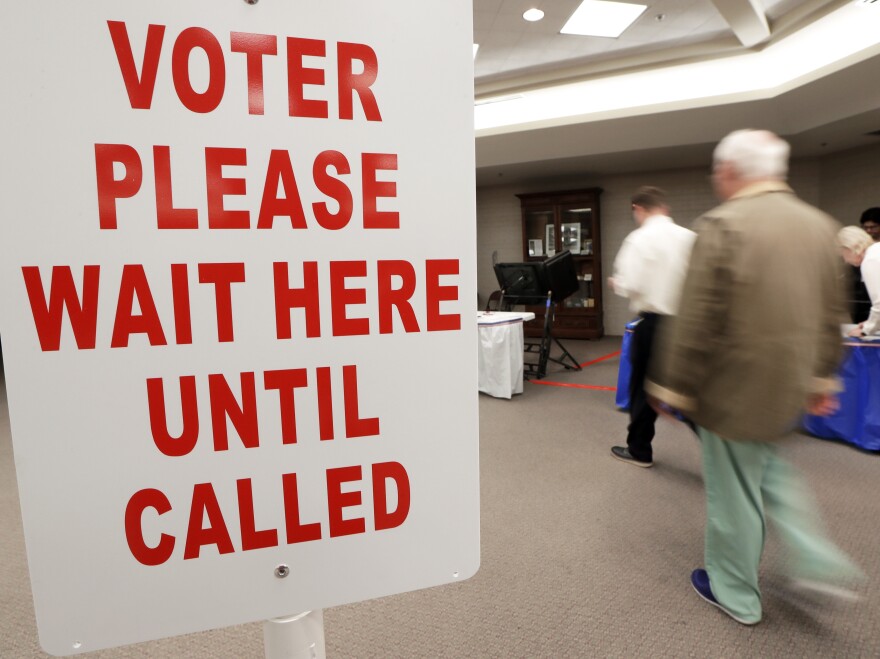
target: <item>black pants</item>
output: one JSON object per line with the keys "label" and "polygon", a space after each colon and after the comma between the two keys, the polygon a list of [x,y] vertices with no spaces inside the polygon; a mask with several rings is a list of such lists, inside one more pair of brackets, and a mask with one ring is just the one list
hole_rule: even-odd
{"label": "black pants", "polygon": [[652,440],[655,434],[655,422],[658,414],[648,404],[644,386],[648,366],[650,362],[655,335],[658,327],[662,321],[662,316],[650,312],[641,314],[642,320],[635,326],[630,347],[631,372],[630,387],[630,423],[628,427],[627,444],[630,453],[636,460],[652,462]]}

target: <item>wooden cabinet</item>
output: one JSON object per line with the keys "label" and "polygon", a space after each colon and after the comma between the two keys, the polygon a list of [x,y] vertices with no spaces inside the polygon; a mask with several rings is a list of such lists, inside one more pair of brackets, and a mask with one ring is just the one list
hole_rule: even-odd
{"label": "wooden cabinet", "polygon": [[[516,195],[521,200],[522,216],[523,254],[524,261],[544,260],[567,249],[572,253],[579,286],[577,291],[556,305],[553,335],[559,338],[598,339],[604,335],[602,293],[601,251],[599,198],[602,191],[599,187],[576,190]],[[543,327],[545,308],[538,306],[529,306],[528,310],[536,313],[536,319],[525,325],[528,336],[541,336]]]}

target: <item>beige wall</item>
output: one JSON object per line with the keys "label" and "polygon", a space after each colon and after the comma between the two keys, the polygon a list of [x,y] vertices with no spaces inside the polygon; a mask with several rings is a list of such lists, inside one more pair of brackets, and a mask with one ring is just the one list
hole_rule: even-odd
{"label": "beige wall", "polygon": [[[606,279],[611,273],[614,258],[625,236],[633,229],[629,199],[633,191],[641,185],[654,185],[665,189],[669,195],[673,215],[680,224],[689,226],[695,218],[716,204],[708,179],[709,166],[701,168],[609,176],[600,175],[549,180],[532,185],[484,187],[477,190],[477,257],[478,289],[482,305],[497,285],[492,266],[493,253],[497,253],[497,262],[518,262],[523,260],[520,205],[516,193],[572,189],[598,186],[604,190],[601,200],[603,274]],[[864,208],[880,204],[880,144],[822,158],[793,160],[789,181],[801,198],[822,208],[844,223],[855,223]],[[608,335],[621,335],[626,322],[632,318],[625,299],[613,295],[606,287],[604,291],[605,330]]]}
{"label": "beige wall", "polygon": [[820,206],[843,224],[858,224],[859,218],[865,209],[874,206],[880,206],[880,138],[877,146],[855,149],[821,159],[820,178]]}

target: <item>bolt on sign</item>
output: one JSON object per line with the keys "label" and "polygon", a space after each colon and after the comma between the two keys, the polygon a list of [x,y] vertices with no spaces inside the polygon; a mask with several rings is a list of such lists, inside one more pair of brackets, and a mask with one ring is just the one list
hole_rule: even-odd
{"label": "bolt on sign", "polygon": [[463,0],[432,4],[429,21],[423,5],[409,0],[292,2],[230,0],[69,2],[33,0],[6,6],[0,34],[0,80],[7,91],[0,158],[0,314],[15,459],[38,630],[45,651],[65,655],[302,612],[466,579],[479,565],[477,373],[471,5]]}

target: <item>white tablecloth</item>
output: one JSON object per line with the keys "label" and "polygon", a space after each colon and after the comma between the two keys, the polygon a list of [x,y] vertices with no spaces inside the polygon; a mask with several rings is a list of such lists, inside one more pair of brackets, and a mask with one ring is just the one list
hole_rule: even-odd
{"label": "white tablecloth", "polygon": [[478,312],[479,358],[479,391],[493,396],[511,399],[512,395],[523,391],[523,322],[534,319],[535,315],[529,312]]}

